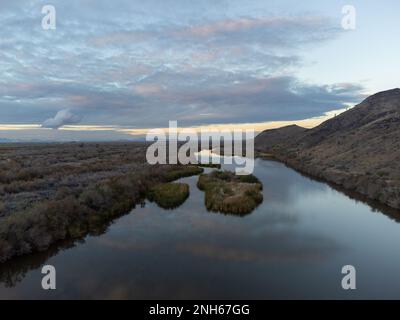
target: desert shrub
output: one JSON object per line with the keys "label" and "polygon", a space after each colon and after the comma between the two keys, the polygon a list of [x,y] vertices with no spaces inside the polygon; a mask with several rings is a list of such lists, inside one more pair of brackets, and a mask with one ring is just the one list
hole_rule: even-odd
{"label": "desert shrub", "polygon": [[149,193],[148,192],[148,197],[150,201],[154,201],[161,207],[166,209],[170,209],[175,208],[179,206],[185,202],[189,195],[189,185],[184,183],[163,183],[165,184],[160,184],[151,189]]}
{"label": "desert shrub", "polygon": [[70,195],[73,194],[73,191],[68,188],[64,186],[65,187],[62,187],[58,188],[56,192],[55,197],[56,200],[60,200],[65,198]]}
{"label": "desert shrub", "polygon": [[12,172],[11,172],[7,170],[0,170],[0,183],[9,183],[11,181],[12,177]]}
{"label": "desert shrub", "polygon": [[207,174],[200,174],[198,179],[197,186],[200,190],[204,191],[208,182],[209,182],[210,178],[211,177]]}
{"label": "desert shrub", "polygon": [[174,181],[181,178],[201,174],[204,170],[205,169],[195,166],[185,166],[181,165],[183,166],[178,166],[176,169],[166,172],[164,176],[165,181],[169,182]]}
{"label": "desert shrub", "polygon": [[221,164],[204,163],[203,163],[199,163],[198,165],[197,163],[197,166],[207,168],[212,168],[221,169]]}
{"label": "desert shrub", "polygon": [[0,201],[0,217],[4,211],[5,213],[6,207],[6,206],[4,202]]}
{"label": "desert shrub", "polygon": [[37,179],[28,181],[24,180],[20,180],[14,181],[4,186],[4,192],[13,194],[14,193],[26,192],[40,190],[38,189],[52,188],[54,185],[54,180],[52,179]]}
{"label": "desert shrub", "polygon": [[216,171],[212,172],[211,176],[217,179],[222,180],[228,181],[234,179],[234,174],[232,172],[228,171]]}
{"label": "desert shrub", "polygon": [[223,185],[218,184],[206,190],[205,199],[205,205],[208,210],[213,211],[242,215],[248,214],[252,211],[262,202],[263,198],[260,192],[260,188],[256,184],[254,187],[246,189],[246,191],[236,191],[235,189],[223,187]]}
{"label": "desert shrub", "polygon": [[256,176],[252,175],[241,175],[237,177],[240,182],[247,183],[256,183],[261,184],[259,180]]}
{"label": "desert shrub", "polygon": [[38,171],[31,169],[22,169],[17,172],[14,178],[16,180],[22,180],[26,181],[31,180],[35,178],[40,178],[41,176],[41,175]]}
{"label": "desert shrub", "polygon": [[378,171],[377,174],[380,178],[381,177],[388,176],[388,172],[384,171]]}
{"label": "desert shrub", "polygon": [[263,200],[263,196],[261,192],[260,192],[262,185],[260,184],[258,184],[253,187],[255,188],[249,188],[249,189],[245,191],[245,196],[252,199],[253,200],[255,205],[261,204]]}

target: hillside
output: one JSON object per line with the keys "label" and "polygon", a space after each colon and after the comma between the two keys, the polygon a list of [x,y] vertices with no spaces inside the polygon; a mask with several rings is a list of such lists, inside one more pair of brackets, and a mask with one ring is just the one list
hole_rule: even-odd
{"label": "hillside", "polygon": [[255,141],[256,145],[256,149],[262,150],[266,151],[269,150],[275,146],[280,145],[287,145],[294,137],[298,137],[303,135],[307,130],[307,129],[301,127],[296,125],[292,125],[280,128],[268,130],[264,131],[257,136]]}
{"label": "hillside", "polygon": [[268,153],[298,170],[355,191],[395,208],[400,208],[400,89],[394,89],[372,95],[353,108],[331,119],[312,129],[306,129],[294,126],[265,131],[256,137],[255,144],[256,151],[260,154]]}

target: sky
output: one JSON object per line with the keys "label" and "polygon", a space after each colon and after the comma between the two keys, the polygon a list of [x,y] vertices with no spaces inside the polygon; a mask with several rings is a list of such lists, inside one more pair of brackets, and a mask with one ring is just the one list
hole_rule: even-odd
{"label": "sky", "polygon": [[[121,0],[54,0],[50,2],[38,0],[0,0],[0,140],[108,140],[132,138],[143,134],[150,128],[166,128],[169,121],[177,121],[180,127],[203,127],[218,126],[253,127],[257,130],[294,123],[310,127],[360,102],[368,95],[400,86],[396,71],[400,70],[400,18],[400,2],[393,0],[332,1],[202,0],[195,1],[177,0],[151,0],[143,1]],[[42,28],[42,6],[52,4],[56,11],[56,28],[48,30]],[[355,29],[344,29],[342,8],[349,4],[355,8]]]}

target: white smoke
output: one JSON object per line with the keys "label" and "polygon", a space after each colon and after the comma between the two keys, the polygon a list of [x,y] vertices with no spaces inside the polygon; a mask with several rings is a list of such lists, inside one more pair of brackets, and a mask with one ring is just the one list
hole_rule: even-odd
{"label": "white smoke", "polygon": [[59,111],[54,118],[50,118],[44,121],[42,125],[43,128],[48,128],[57,129],[65,125],[78,123],[81,121],[81,117],[78,116],[73,114],[69,109],[66,109]]}

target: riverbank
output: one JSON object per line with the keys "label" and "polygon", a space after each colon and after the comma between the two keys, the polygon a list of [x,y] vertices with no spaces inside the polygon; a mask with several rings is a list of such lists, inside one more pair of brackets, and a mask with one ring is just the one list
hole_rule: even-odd
{"label": "riverbank", "polygon": [[372,176],[360,174],[353,174],[319,166],[311,165],[307,165],[303,159],[297,159],[295,155],[291,154],[287,154],[256,152],[256,157],[265,160],[277,161],[284,164],[288,167],[310,178],[329,184],[334,188],[349,195],[352,198],[368,203],[374,207],[379,207],[381,211],[389,212],[389,216],[398,216],[397,220],[400,218],[398,196],[396,189],[394,189],[383,179],[376,178],[376,175]]}
{"label": "riverbank", "polygon": [[269,158],[274,158],[299,171],[342,187],[347,190],[353,191],[396,209],[400,209],[400,150],[399,146],[400,128],[399,110],[400,106],[400,89],[394,89],[372,95],[356,106],[327,121],[312,129],[308,129],[293,125],[262,132],[255,139],[255,149],[257,154]]}
{"label": "riverbank", "polygon": [[0,170],[0,263],[15,257],[45,250],[58,241],[70,239],[81,239],[88,235],[95,235],[103,233],[115,218],[125,214],[142,202],[152,188],[159,184],[173,181],[183,177],[200,174],[204,170],[196,166],[185,165],[148,165],[145,158],[146,145],[142,143],[105,143],[101,144],[87,143],[68,143],[64,144],[55,144],[1,145]]}

